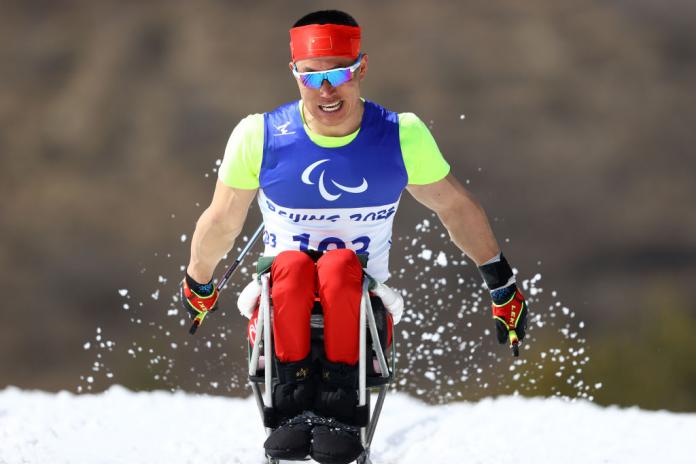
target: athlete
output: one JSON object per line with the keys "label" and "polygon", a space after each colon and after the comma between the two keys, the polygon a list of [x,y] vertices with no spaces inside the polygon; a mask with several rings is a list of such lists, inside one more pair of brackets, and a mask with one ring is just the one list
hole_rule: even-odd
{"label": "athlete", "polygon": [[[213,272],[241,231],[252,200],[256,197],[264,218],[264,255],[275,256],[270,273],[274,344],[279,382],[273,390],[274,408],[282,415],[283,423],[273,431],[264,444],[268,456],[299,461],[309,455],[320,463],[349,463],[362,452],[356,424],[359,315],[363,270],[358,254],[367,256],[366,272],[380,283],[379,289],[394,320],[399,318],[400,303],[383,283],[389,278],[388,261],[394,217],[404,190],[438,215],[454,243],[477,264],[491,294],[498,341],[516,343],[524,338],[527,308],[511,269],[500,250],[482,207],[453,175],[426,125],[413,113],[395,113],[361,97],[361,83],[368,73],[368,56],[361,47],[361,29],[353,17],[339,10],[313,12],[298,20],[290,30],[290,73],[296,80],[301,98],[264,114],[253,114],[239,121],[229,140],[210,206],[201,215],[192,238],[191,257],[182,286],[182,303],[195,318],[215,308],[219,294],[212,283]],[[313,364],[310,354],[310,313],[316,297],[323,307],[325,360]],[[240,309],[250,319],[250,341],[254,342],[258,292],[253,283],[240,296]],[[313,426],[296,418],[308,409],[340,426]]]}

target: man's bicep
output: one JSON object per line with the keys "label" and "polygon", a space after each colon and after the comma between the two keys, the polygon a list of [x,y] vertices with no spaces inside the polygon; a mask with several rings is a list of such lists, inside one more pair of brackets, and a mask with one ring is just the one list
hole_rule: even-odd
{"label": "man's bicep", "polygon": [[243,224],[249,209],[250,205],[254,198],[258,189],[242,189],[230,187],[218,179],[212,201],[208,210],[214,220],[223,224],[229,228],[240,228]]}

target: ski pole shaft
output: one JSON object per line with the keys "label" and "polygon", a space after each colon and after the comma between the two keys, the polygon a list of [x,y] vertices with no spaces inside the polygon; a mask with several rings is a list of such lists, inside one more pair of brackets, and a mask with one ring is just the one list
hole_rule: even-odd
{"label": "ski pole shaft", "polygon": [[218,283],[217,288],[218,292],[222,291],[223,288],[232,275],[236,270],[243,260],[246,255],[253,246],[258,239],[262,232],[264,228],[264,223],[262,222],[259,226],[246,245],[242,250],[239,255],[226,271],[222,278]]}

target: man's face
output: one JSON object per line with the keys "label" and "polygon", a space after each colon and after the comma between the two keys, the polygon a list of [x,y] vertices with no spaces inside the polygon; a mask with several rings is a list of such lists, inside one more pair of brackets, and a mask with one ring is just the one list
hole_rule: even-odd
{"label": "man's face", "polygon": [[[319,90],[304,86],[300,79],[296,79],[301,96],[304,104],[305,118],[328,128],[335,128],[344,124],[352,124],[355,118],[360,116],[360,82],[365,76],[367,69],[367,55],[363,55],[361,65],[353,74],[353,78],[349,81],[336,87],[331,86],[326,79]],[[326,57],[322,58],[301,60],[296,63],[298,72],[323,71],[351,66],[355,61],[350,58],[338,57]],[[293,69],[292,61],[289,69]]]}

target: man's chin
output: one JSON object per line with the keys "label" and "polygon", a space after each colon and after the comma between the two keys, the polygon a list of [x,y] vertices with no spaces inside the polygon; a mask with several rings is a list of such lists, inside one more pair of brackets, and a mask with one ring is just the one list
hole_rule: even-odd
{"label": "man's chin", "polygon": [[[348,99],[341,99],[339,107],[336,109],[329,107],[329,111],[323,110],[320,104],[316,102],[311,103],[305,102],[305,116],[311,116],[312,121],[318,125],[327,129],[331,132],[350,121],[356,109],[355,103]],[[321,127],[311,127],[317,132],[321,133]],[[351,132],[340,135],[347,135],[355,130],[348,128]]]}

